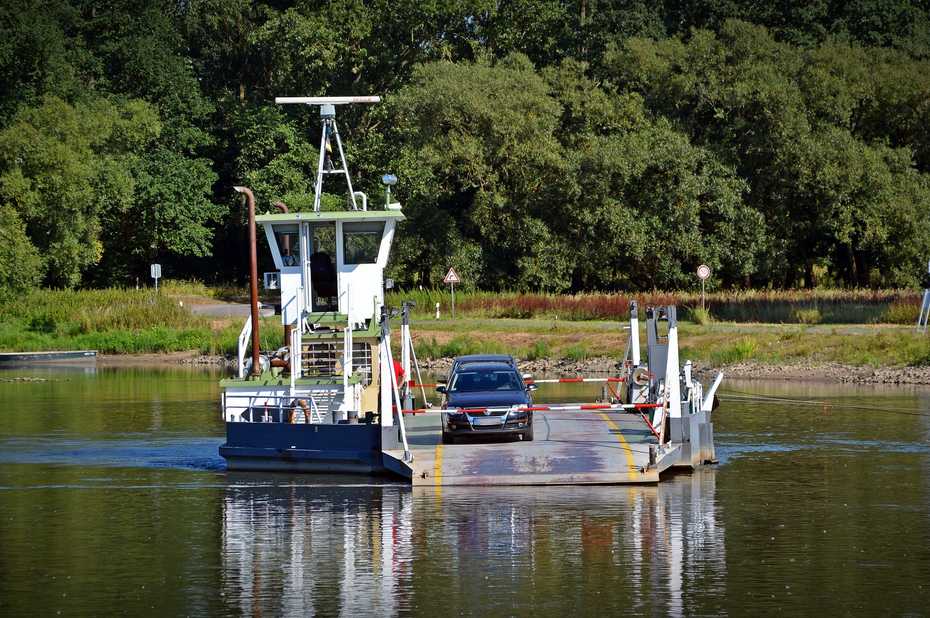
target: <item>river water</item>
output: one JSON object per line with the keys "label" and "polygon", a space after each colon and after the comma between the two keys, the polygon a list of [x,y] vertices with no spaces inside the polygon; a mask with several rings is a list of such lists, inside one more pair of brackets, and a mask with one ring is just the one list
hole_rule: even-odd
{"label": "river water", "polygon": [[[217,453],[224,431],[218,415],[218,375],[199,370],[101,369],[94,371],[0,371],[0,616],[129,614],[134,615],[585,615],[611,613],[661,615],[782,614],[926,614],[930,606],[930,392],[915,389],[729,382],[714,420],[720,464],[644,487],[580,487],[413,490],[403,485],[364,478],[227,473]],[[589,399],[596,393],[584,386],[540,387],[536,400]]]}

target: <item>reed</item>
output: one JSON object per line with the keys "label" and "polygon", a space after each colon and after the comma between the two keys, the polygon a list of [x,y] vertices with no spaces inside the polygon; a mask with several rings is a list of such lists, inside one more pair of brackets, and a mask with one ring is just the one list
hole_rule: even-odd
{"label": "reed", "polygon": [[[697,310],[683,309],[680,315],[700,323],[710,316],[717,320],[736,322],[783,323],[797,323],[801,318],[809,320],[819,317],[818,322],[827,324],[912,323],[919,308],[920,296],[916,290],[897,289],[881,290],[859,289],[816,289],[812,290],[752,290],[717,292],[706,294],[706,314],[698,315]],[[686,291],[619,293],[585,293],[569,295],[512,292],[456,291],[456,314],[463,318],[547,318],[573,321],[590,320],[625,320],[629,313],[629,300],[636,300],[641,306],[675,304],[681,307],[700,307],[700,293]],[[451,299],[448,289],[419,289],[407,291],[399,290],[388,294],[388,304],[398,306],[402,300],[413,300],[417,303],[414,312],[418,317],[432,316],[438,302],[443,319],[450,317]]]}

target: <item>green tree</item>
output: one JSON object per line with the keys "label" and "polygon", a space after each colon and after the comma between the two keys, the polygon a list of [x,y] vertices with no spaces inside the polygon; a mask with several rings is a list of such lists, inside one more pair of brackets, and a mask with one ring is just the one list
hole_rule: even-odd
{"label": "green tree", "polygon": [[132,205],[134,185],[130,169],[139,151],[159,133],[160,125],[152,107],[138,100],[119,107],[102,99],[79,107],[50,96],[39,108],[26,108],[0,135],[0,201],[14,208],[25,220],[29,236],[41,251],[46,270],[46,282],[54,286],[70,287],[79,284],[83,270],[100,261],[103,251],[100,235],[100,216],[109,209],[127,210]]}
{"label": "green tree", "polygon": [[[890,132],[878,119],[877,109],[894,110],[883,101],[886,70],[870,71],[869,53],[857,47],[831,42],[808,52],[777,41],[763,28],[742,22],[727,21],[718,34],[696,30],[687,41],[634,39],[612,54],[608,65],[618,88],[641,92],[652,110],[684,128],[695,143],[713,151],[748,182],[747,204],[765,217],[767,246],[752,277],[755,282],[789,286],[814,283],[814,265],[826,266],[833,276],[849,285],[886,284],[904,281],[901,274],[910,269],[919,274],[914,256],[928,242],[922,180],[913,168],[913,155],[921,133],[911,130],[895,150],[883,144]],[[918,234],[906,243],[908,250],[887,243],[891,221]],[[907,87],[908,96],[920,89]]]}
{"label": "green tree", "polygon": [[[548,211],[547,178],[557,177],[564,166],[554,134],[559,121],[559,106],[548,94],[548,87],[524,56],[514,56],[496,64],[484,59],[474,64],[432,63],[416,69],[413,83],[393,98],[395,122],[403,133],[403,141],[392,135],[391,141],[402,144],[395,160],[401,162],[400,177],[421,176],[421,181],[407,193],[409,223],[406,244],[419,245],[419,251],[405,250],[416,257],[410,268],[420,270],[421,283],[430,284],[437,273],[428,272],[429,265],[440,271],[462,244],[447,230],[451,224],[465,240],[481,243],[481,264],[472,264],[470,275],[489,287],[521,286],[518,262],[543,241],[546,226],[533,223]],[[453,243],[433,243],[436,232]],[[543,289],[551,287],[548,281],[542,281]]]}
{"label": "green tree", "polygon": [[30,241],[26,234],[25,227],[16,211],[6,204],[0,206],[0,294],[21,291],[34,287],[38,284],[42,276],[42,262],[37,249]]}
{"label": "green tree", "polygon": [[55,95],[68,100],[86,91],[88,84],[93,84],[99,67],[92,53],[87,50],[82,38],[66,35],[66,27],[78,20],[79,12],[67,3],[48,3],[35,0],[11,0],[0,5],[0,80],[4,85],[0,92],[0,127],[8,124],[21,106],[38,105],[45,95]]}

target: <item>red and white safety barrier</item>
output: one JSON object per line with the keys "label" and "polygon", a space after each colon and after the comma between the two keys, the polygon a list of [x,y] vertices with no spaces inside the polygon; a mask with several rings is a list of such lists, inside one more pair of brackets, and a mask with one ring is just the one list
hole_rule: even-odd
{"label": "red and white safety barrier", "polygon": [[[653,403],[615,404],[583,403],[583,404],[549,405],[540,405],[509,407],[487,407],[465,408],[441,408],[436,410],[443,412],[455,412],[472,414],[515,411],[544,411],[551,412],[584,410],[585,411],[595,410],[604,411],[637,410],[660,408],[663,404]],[[409,411],[414,413],[419,411]]]}
{"label": "red and white safety barrier", "polygon": [[[524,380],[526,384],[570,383],[618,383],[625,382],[627,378],[621,377],[593,378],[576,377],[571,378],[538,379],[530,378]],[[411,380],[408,384],[410,388],[435,388],[439,383],[417,383]]]}
{"label": "red and white safety barrier", "polygon": [[541,379],[525,379],[526,384],[560,383],[616,383],[625,381],[624,377],[590,378],[577,377],[573,378]]}
{"label": "red and white safety barrier", "polygon": [[474,414],[515,411],[544,411],[551,412],[584,410],[585,411],[597,410],[604,411],[613,411],[628,410],[637,411],[660,408],[665,404],[658,403],[610,404],[603,403],[584,403],[580,404],[544,405],[505,407],[446,408],[428,408],[406,409],[402,410],[403,414],[413,415],[432,411],[437,412],[456,412]]}
{"label": "red and white safety barrier", "polygon": [[405,409],[401,412],[406,415],[413,415],[420,414],[432,411],[439,411],[439,408],[419,408],[415,409]]}

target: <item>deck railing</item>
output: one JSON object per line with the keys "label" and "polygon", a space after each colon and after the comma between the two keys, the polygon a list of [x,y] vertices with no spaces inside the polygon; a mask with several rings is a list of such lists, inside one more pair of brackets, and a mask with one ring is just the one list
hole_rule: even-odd
{"label": "deck railing", "polygon": [[[233,422],[306,424],[336,423],[336,420],[331,418],[333,411],[339,408],[337,404],[342,390],[329,389],[305,392],[297,392],[292,395],[267,395],[223,393],[223,408],[226,412],[226,421]],[[230,410],[241,410],[236,417],[230,417]]]}

